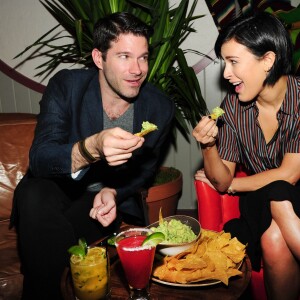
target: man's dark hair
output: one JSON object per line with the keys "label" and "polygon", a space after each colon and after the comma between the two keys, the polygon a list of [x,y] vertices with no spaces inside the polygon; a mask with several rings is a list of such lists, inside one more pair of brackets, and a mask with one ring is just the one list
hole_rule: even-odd
{"label": "man's dark hair", "polygon": [[290,74],[292,69],[292,53],[293,49],[289,34],[280,20],[270,13],[265,12],[261,12],[251,16],[243,16],[238,18],[222,31],[220,33],[215,44],[215,52],[218,57],[221,58],[221,49],[222,45],[232,39],[241,44],[247,47],[250,52],[259,58],[261,58],[269,51],[273,51],[276,56],[275,61],[264,82],[264,85],[268,85],[273,86],[282,75]]}
{"label": "man's dark hair", "polygon": [[152,28],[133,15],[129,13],[125,12],[120,12],[118,13],[114,13],[102,18],[96,23],[94,27],[93,38],[94,40],[93,47],[98,49],[102,54],[104,61],[106,58],[106,54],[110,47],[112,41],[116,41],[121,34],[133,34],[133,35],[145,37],[149,44],[149,39],[153,32]]}

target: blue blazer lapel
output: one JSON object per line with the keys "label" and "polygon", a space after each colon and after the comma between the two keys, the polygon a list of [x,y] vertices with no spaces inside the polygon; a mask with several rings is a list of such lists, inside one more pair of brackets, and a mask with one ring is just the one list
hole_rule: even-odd
{"label": "blue blazer lapel", "polygon": [[100,87],[98,77],[98,71],[87,86],[86,90],[83,96],[82,104],[81,109],[82,109],[81,114],[81,120],[80,120],[82,128],[82,133],[85,137],[96,133],[103,130],[103,112],[102,101],[100,93]]}
{"label": "blue blazer lapel", "polygon": [[147,102],[145,101],[143,101],[143,96],[141,92],[134,103],[134,118],[133,131],[134,133],[142,131],[141,130],[142,122],[144,121],[148,121],[149,117],[148,116],[149,112],[149,108],[147,106]]}

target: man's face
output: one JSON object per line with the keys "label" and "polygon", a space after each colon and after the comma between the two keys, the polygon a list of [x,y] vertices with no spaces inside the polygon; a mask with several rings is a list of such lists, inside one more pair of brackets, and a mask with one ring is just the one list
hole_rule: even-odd
{"label": "man's face", "polygon": [[111,47],[107,52],[105,62],[102,58],[101,62],[100,73],[101,91],[110,95],[123,98],[132,98],[137,96],[141,86],[147,75],[148,69],[148,44],[146,38],[141,36],[136,36],[132,34],[122,34],[116,41],[111,43]]}

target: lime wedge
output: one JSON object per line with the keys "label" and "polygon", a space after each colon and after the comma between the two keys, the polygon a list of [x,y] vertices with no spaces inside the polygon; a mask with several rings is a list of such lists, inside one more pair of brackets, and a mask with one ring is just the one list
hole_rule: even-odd
{"label": "lime wedge", "polygon": [[78,245],[73,245],[75,246],[71,246],[68,250],[68,251],[70,254],[79,256],[84,257],[86,255],[86,251],[85,250],[82,246]]}
{"label": "lime wedge", "polygon": [[116,246],[115,245],[116,236],[114,235],[110,237],[107,239],[107,241],[108,245],[112,246]]}
{"label": "lime wedge", "polygon": [[161,232],[157,232],[150,234],[143,242],[142,246],[155,246],[160,243],[164,241],[165,239],[165,235]]}

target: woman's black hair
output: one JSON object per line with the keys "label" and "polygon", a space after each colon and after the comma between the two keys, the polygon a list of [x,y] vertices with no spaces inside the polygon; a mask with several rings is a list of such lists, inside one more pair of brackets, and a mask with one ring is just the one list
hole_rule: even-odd
{"label": "woman's black hair", "polygon": [[276,56],[275,61],[264,82],[264,85],[268,85],[273,86],[282,75],[290,74],[292,69],[292,53],[293,49],[289,34],[280,20],[270,13],[264,12],[260,12],[251,16],[242,16],[236,19],[225,28],[220,33],[215,44],[215,52],[217,57],[221,58],[221,49],[222,45],[232,39],[248,48],[249,51],[259,58],[261,58],[269,51],[274,52]]}

